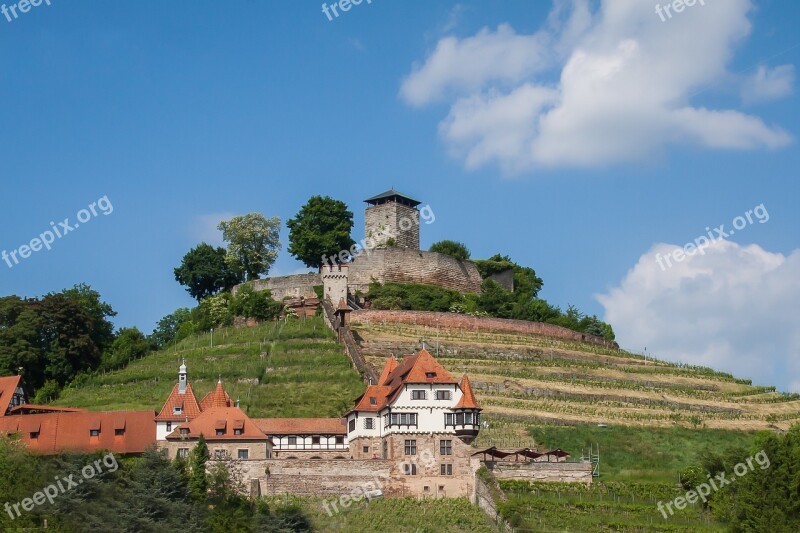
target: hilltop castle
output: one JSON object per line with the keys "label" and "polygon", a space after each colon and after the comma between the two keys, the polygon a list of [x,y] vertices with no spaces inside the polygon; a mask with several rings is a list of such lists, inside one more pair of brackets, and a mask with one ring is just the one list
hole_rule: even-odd
{"label": "hilltop castle", "polygon": [[447,255],[420,250],[420,222],[430,224],[436,219],[430,205],[419,208],[422,203],[391,188],[385,192],[364,200],[368,206],[365,210],[364,234],[359,251],[354,255],[349,263],[339,262],[330,262],[322,266],[318,273],[303,274],[268,278],[249,282],[257,290],[270,290],[274,299],[297,298],[311,299],[318,298],[313,287],[323,285],[325,296],[335,307],[341,299],[355,307],[362,302],[371,281],[425,284],[463,292],[480,293],[482,280],[475,264],[471,261],[457,259]]}

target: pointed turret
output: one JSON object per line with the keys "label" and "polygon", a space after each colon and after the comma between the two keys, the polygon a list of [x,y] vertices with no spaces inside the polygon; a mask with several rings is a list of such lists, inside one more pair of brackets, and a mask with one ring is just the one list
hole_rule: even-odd
{"label": "pointed turret", "polygon": [[453,409],[475,409],[479,410],[481,409],[477,402],[468,377],[465,373],[459,386],[462,391],[462,397]]}

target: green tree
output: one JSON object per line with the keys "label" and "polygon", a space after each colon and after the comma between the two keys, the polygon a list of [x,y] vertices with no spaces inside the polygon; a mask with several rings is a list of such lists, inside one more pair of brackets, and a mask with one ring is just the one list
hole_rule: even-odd
{"label": "green tree", "polygon": [[295,257],[309,267],[319,267],[326,262],[328,257],[338,257],[340,252],[352,250],[355,243],[351,237],[351,233],[353,225],[353,213],[349,211],[345,203],[327,196],[323,197],[318,195],[311,197],[295,216],[286,223],[290,231],[288,251]]}
{"label": "green tree", "polygon": [[279,241],[280,220],[277,216],[269,219],[258,213],[252,213],[242,216],[237,216],[227,221],[221,222],[218,227],[228,245],[226,259],[231,269],[244,272],[248,280],[258,279],[259,275],[266,275],[276,259],[281,245]]}
{"label": "green tree", "polygon": [[470,252],[464,243],[451,240],[443,240],[435,243],[430,247],[429,251],[445,254],[461,260],[468,260],[470,257]]}
{"label": "green tree", "polygon": [[123,328],[118,331],[116,337],[109,350],[104,353],[100,367],[101,369],[108,370],[119,368],[125,366],[130,362],[140,358],[152,350],[153,346],[153,342],[146,337],[142,332],[135,327]]}
{"label": "green tree", "polygon": [[229,290],[244,279],[242,270],[226,261],[227,253],[225,249],[220,247],[215,248],[205,243],[201,244],[190,250],[183,258],[180,266],[174,269],[174,274],[176,281],[185,286],[188,293],[198,301],[223,291]]}
{"label": "green tree", "polygon": [[77,302],[88,314],[92,320],[91,332],[90,334],[95,344],[101,352],[108,348],[114,340],[114,327],[109,318],[115,317],[117,314],[109,304],[101,300],[101,296],[99,292],[92,289],[88,284],[82,283],[76,285],[70,289],[66,289],[61,293]]}
{"label": "green tree", "polygon": [[201,434],[196,445],[190,453],[189,464],[190,468],[189,493],[197,500],[205,500],[208,489],[208,477],[206,471],[206,465],[209,454],[207,445],[204,436]]}
{"label": "green tree", "polygon": [[174,341],[178,341],[182,339],[179,333],[182,326],[190,321],[191,317],[191,313],[189,309],[185,308],[179,308],[172,313],[162,318],[158,323],[156,327],[150,336],[157,348],[162,348]]}
{"label": "green tree", "polygon": [[278,316],[284,306],[273,299],[269,290],[261,291],[256,291],[248,284],[241,287],[237,292],[236,296],[232,298],[229,308],[231,313],[235,316],[239,316],[247,318],[255,318],[261,320],[269,320]]}

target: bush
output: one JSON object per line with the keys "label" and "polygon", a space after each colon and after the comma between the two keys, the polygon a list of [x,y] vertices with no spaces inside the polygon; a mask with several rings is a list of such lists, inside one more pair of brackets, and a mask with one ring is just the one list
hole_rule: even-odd
{"label": "bush", "polygon": [[230,304],[230,309],[233,315],[248,318],[254,318],[260,320],[270,320],[276,318],[280,313],[283,307],[282,303],[278,302],[273,299],[269,290],[266,290],[262,292],[256,291],[249,285],[244,285],[233,298]]}
{"label": "bush", "polygon": [[372,282],[369,290],[368,299],[372,307],[378,309],[437,311],[446,312],[455,304],[462,303],[465,299],[459,292],[428,285],[414,284],[404,284],[389,282],[383,284]]}
{"label": "bush", "polygon": [[462,243],[451,240],[443,240],[433,244],[428,251],[448,255],[460,260],[468,260],[470,257],[470,253],[467,247]]}

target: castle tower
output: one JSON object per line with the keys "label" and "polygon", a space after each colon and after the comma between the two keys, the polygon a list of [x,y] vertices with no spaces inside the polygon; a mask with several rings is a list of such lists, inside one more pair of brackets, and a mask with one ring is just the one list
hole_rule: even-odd
{"label": "castle tower", "polygon": [[348,264],[332,264],[328,263],[320,267],[320,274],[323,284],[324,296],[331,304],[335,308],[342,299],[347,303],[348,295]]}
{"label": "castle tower", "polygon": [[419,212],[417,208],[420,202],[400,193],[393,188],[383,193],[365,200],[370,206],[365,211],[365,238],[369,243],[371,238],[375,248],[385,247],[393,242],[395,246],[418,250],[420,245],[419,232]]}

